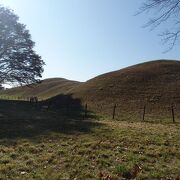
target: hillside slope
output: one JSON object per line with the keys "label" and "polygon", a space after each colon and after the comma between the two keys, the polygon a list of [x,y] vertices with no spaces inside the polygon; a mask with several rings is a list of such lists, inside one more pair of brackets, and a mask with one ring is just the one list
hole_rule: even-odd
{"label": "hillside slope", "polygon": [[172,103],[180,103],[180,61],[168,60],[159,60],[157,61],[152,61],[136,65],[112,72],[101,75],[90,80],[85,83],[81,84],[72,90],[72,92],[76,98],[81,98],[85,102],[86,102],[92,107],[101,108],[105,109],[106,106],[111,107],[114,103],[118,104],[121,109],[128,110],[132,110],[139,106],[143,107],[146,103],[166,105],[170,105]]}
{"label": "hillside slope", "polygon": [[112,114],[112,108],[116,103],[118,107],[117,111],[120,115],[125,114],[131,112],[141,113],[144,105],[148,106],[147,111],[151,112],[155,111],[161,114],[163,110],[170,115],[170,108],[172,103],[176,105],[177,109],[180,109],[180,61],[170,60],[157,60],[135,65],[116,71],[104,74],[96,77],[84,83],[77,82],[59,78],[48,79],[44,80],[41,84],[34,85],[34,88],[25,87],[13,88],[5,91],[1,91],[0,95],[9,95],[29,97],[32,96],[37,96],[42,99],[52,98],[52,101],[62,101],[62,94],[64,100],[68,99],[67,97],[76,99],[78,102],[87,103],[90,110],[104,112],[108,114]]}
{"label": "hillside slope", "polygon": [[43,80],[40,84],[38,84],[33,85],[30,87],[25,86],[21,87],[18,87],[3,91],[0,91],[0,95],[14,96],[18,97],[19,96],[25,97],[36,96],[40,98],[41,99],[46,99],[55,96],[59,94],[64,94],[69,93],[67,92],[80,84],[80,82],[67,80],[66,79],[58,78],[51,78]]}

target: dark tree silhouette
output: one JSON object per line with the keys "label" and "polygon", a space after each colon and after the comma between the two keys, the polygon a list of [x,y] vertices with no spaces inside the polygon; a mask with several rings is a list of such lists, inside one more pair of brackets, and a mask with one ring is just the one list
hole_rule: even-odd
{"label": "dark tree silhouette", "polygon": [[171,50],[178,41],[180,36],[180,0],[146,0],[145,3],[143,3],[138,14],[140,13],[147,12],[151,11],[149,12],[155,13],[151,16],[153,16],[147,23],[145,26],[149,26],[153,29],[162,24],[165,23],[167,24],[167,29],[164,30],[161,35],[162,37],[163,43],[168,44],[168,49],[166,50]]}
{"label": "dark tree silhouette", "polygon": [[36,82],[38,82],[41,75],[43,71],[43,67],[44,63],[40,56],[33,50],[35,43],[31,40],[31,36],[26,28],[27,27],[23,24],[19,23],[19,17],[13,13],[13,11],[9,9],[2,6],[0,6],[0,84],[13,83],[18,83],[22,85],[26,84],[30,84]]}

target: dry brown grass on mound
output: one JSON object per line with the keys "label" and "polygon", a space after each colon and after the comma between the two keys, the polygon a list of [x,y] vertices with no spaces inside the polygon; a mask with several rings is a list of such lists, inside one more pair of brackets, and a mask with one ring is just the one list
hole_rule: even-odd
{"label": "dry brown grass on mound", "polygon": [[[2,91],[0,94],[4,94],[12,96],[22,96],[26,97],[33,96],[37,96],[43,99],[50,98],[59,95],[72,95],[73,98],[77,98],[81,100],[83,104],[87,103],[91,110],[98,112],[102,112],[106,114],[112,114],[112,108],[116,103],[119,109],[118,112],[120,115],[125,114],[127,119],[127,113],[132,112],[136,115],[131,115],[137,117],[141,116],[142,109],[146,104],[148,108],[148,112],[155,112],[154,116],[155,115],[160,115],[165,114],[165,118],[169,118],[170,112],[169,108],[173,102],[177,107],[180,107],[180,61],[166,60],[159,60],[157,61],[152,61],[125,68],[118,71],[110,72],[94,78],[84,83],[58,78],[49,79],[45,80],[40,84],[33,86],[34,88],[23,87],[21,88],[14,88],[6,91]],[[176,113],[180,114],[179,108],[177,108]]]}
{"label": "dry brown grass on mound", "polygon": [[81,84],[72,90],[75,97],[78,97],[84,100],[84,102],[88,102],[92,106],[103,107],[107,106],[111,106],[115,103],[119,105],[122,109],[126,109],[127,112],[137,107],[142,107],[146,104],[156,104],[160,106],[168,106],[172,103],[180,104],[180,61],[160,60],[158,61],[153,61],[129,67],[118,71],[112,72],[102,75],[90,80],[85,83]]}
{"label": "dry brown grass on mound", "polygon": [[51,79],[46,79],[42,81],[43,82],[39,84],[35,84],[30,87],[25,86],[21,87],[13,88],[5,91],[1,91],[0,94],[0,96],[5,96],[22,97],[20,96],[27,97],[36,96],[40,98],[41,99],[47,99],[47,98],[55,96],[59,94],[64,94],[68,92],[71,89],[80,84],[80,82],[67,80],[66,79],[58,78],[49,78]]}

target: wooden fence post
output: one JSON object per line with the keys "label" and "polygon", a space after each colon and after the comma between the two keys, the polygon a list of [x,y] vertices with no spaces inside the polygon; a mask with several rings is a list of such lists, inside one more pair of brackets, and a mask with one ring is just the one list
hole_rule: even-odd
{"label": "wooden fence post", "polygon": [[113,119],[115,119],[116,111],[117,106],[118,105],[114,104],[113,111]]}
{"label": "wooden fence post", "polygon": [[66,105],[66,109],[67,117],[69,114],[69,109],[70,111],[69,103],[67,103]]}
{"label": "wooden fence post", "polygon": [[171,105],[172,117],[173,123],[175,123],[175,118],[174,109],[174,105],[173,104]]}
{"label": "wooden fence post", "polygon": [[[50,100],[48,103],[47,111],[49,111],[51,107],[52,102]],[[67,111],[69,114],[69,104],[68,106],[67,109],[68,107]],[[37,106],[39,104],[37,101]]]}
{"label": "wooden fence post", "polygon": [[145,117],[146,109],[146,105],[144,105],[143,110],[143,119],[141,120],[145,121]]}
{"label": "wooden fence post", "polygon": [[86,119],[87,117],[87,109],[88,107],[86,102],[85,109],[85,115],[84,113],[85,117]]}

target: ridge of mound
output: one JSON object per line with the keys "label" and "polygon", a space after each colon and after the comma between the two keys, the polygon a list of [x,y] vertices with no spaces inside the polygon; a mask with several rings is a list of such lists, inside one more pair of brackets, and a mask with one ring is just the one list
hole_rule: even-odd
{"label": "ridge of mound", "polygon": [[139,64],[132,66],[116,71],[104,74],[96,77],[78,86],[72,90],[72,92],[76,98],[81,98],[85,102],[89,103],[89,106],[99,108],[107,106],[113,106],[113,104],[116,104],[123,109],[129,111],[139,106],[144,106],[144,104],[150,103],[166,105],[170,105],[172,103],[180,103],[180,61],[170,60],[157,60]]}
{"label": "ridge of mound", "polygon": [[36,96],[40,98],[41,99],[46,99],[55,96],[59,94],[66,94],[67,92],[75,87],[80,84],[80,82],[67,80],[68,79],[58,78],[51,78],[47,79],[41,81],[43,82],[36,84],[32,84],[30,87],[28,86],[17,87],[6,90],[0,91],[0,95],[11,96],[16,96],[16,97],[20,96],[25,97]]}
{"label": "ridge of mound", "polygon": [[178,105],[177,111],[180,107],[180,61],[174,60],[157,60],[143,63],[128,67],[117,71],[106,73],[91,79],[83,83],[75,81],[70,81],[65,79],[59,78],[53,78],[44,80],[39,84],[31,85],[34,87],[30,88],[25,86],[21,87],[14,88],[0,92],[0,95],[19,96],[29,97],[32,96],[37,96],[41,99],[52,99],[52,101],[62,101],[62,95],[65,95],[63,101],[67,100],[66,96],[73,98],[84,104],[87,103],[89,109],[98,112],[104,112],[108,114],[112,113],[112,107],[116,104],[119,108],[117,111],[122,114],[128,112],[135,112],[142,111],[144,105],[148,106],[148,110],[151,111],[153,110],[161,114],[161,110],[165,109],[166,113],[170,113],[169,107],[173,104],[171,103]]}

